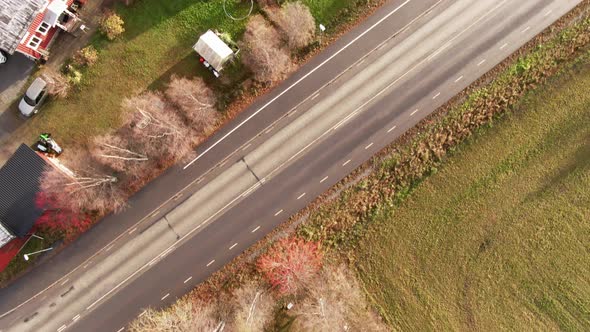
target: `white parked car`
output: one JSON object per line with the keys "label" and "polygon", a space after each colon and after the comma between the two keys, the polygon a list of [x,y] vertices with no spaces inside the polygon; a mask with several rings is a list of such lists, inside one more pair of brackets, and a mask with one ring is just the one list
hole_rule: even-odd
{"label": "white parked car", "polygon": [[26,117],[30,117],[38,112],[42,104],[47,97],[48,93],[48,83],[44,80],[38,76],[28,88],[19,104],[18,108],[22,115]]}

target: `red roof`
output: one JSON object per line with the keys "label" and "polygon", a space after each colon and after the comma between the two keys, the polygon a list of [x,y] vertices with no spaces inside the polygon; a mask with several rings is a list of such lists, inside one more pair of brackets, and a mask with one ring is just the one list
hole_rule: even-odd
{"label": "red roof", "polygon": [[[47,50],[48,46],[51,42],[59,28],[57,26],[49,29],[45,36],[36,30],[42,22],[46,12],[47,12],[47,8],[41,13],[37,14],[35,18],[31,24],[28,29],[28,34],[24,40],[18,45],[17,50],[18,51],[25,54],[37,59],[41,59],[41,53],[33,49],[28,46],[29,41],[35,36],[42,40],[37,49],[42,50]],[[70,6],[74,0],[67,0],[67,5]],[[53,1],[62,1],[60,0],[49,0],[49,4]]]}

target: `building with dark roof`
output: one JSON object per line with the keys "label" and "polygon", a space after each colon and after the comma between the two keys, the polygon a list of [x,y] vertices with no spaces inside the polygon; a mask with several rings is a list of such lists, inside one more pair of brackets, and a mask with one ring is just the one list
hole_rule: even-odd
{"label": "building with dark roof", "polygon": [[48,164],[43,158],[25,144],[21,145],[6,163],[0,170],[0,247],[4,246],[8,242],[16,237],[24,237],[31,229],[36,221],[44,211],[37,207],[35,203],[37,193],[39,190],[39,181],[45,169]]}

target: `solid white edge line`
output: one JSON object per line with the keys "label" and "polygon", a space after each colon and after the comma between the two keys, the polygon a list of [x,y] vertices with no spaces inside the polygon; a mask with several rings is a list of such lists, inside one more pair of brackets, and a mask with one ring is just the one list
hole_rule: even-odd
{"label": "solid white edge line", "polygon": [[183,283],[185,284],[192,279],[192,276],[188,277],[186,280],[185,279]]}
{"label": "solid white edge line", "polygon": [[216,146],[223,141],[234,132],[245,124],[279,98],[285,94],[298,84],[334,58],[376,27],[395,13],[411,1],[412,0],[406,0],[401,4],[356,37],[321,63],[284,90],[265,104],[260,108],[245,119],[235,127],[233,128],[194,159],[182,168],[185,169],[189,167]]}

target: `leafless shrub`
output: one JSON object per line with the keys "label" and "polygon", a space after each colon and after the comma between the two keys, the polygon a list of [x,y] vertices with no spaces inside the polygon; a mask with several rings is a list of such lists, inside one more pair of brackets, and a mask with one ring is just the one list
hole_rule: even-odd
{"label": "leafless shrub", "polygon": [[155,160],[173,162],[180,159],[190,150],[189,131],[187,127],[180,119],[172,107],[165,102],[160,93],[150,92],[146,92],[140,95],[124,100],[123,105],[130,111],[127,115],[124,129],[128,129],[130,134],[130,138],[134,139],[142,149],[144,154],[149,158]]}
{"label": "leafless shrub", "polygon": [[131,146],[132,140],[123,138],[122,134],[129,131],[121,130],[118,134],[108,134],[95,137],[91,150],[92,156],[100,163],[114,170],[121,172],[125,172],[135,177],[139,177],[143,176],[142,168],[150,167],[150,160],[145,154],[136,147]]}
{"label": "leafless shrub", "polygon": [[283,79],[293,68],[293,64],[286,49],[281,47],[281,39],[276,29],[269,24],[261,15],[254,15],[248,22],[244,36],[240,46],[244,51],[242,57],[242,62],[253,71],[256,80],[265,83],[271,83]]}
{"label": "leafless shrub", "polygon": [[49,83],[50,83],[48,93],[59,98],[63,98],[67,97],[71,89],[71,84],[67,77],[60,73],[52,69],[46,68],[43,72],[41,76]]}
{"label": "leafless shrub", "polygon": [[158,311],[151,309],[146,310],[145,314],[133,321],[129,326],[129,330],[135,332],[157,331],[160,332],[183,332],[206,331],[214,331],[219,323],[214,317],[214,310],[212,306],[202,303],[194,303],[186,299],[182,299],[170,307],[164,310]]}
{"label": "leafless shrub", "polygon": [[275,24],[286,39],[287,44],[291,50],[296,50],[308,45],[313,41],[315,34],[315,21],[308,7],[298,1],[296,2],[288,2],[282,6],[280,10],[274,9],[270,9],[266,10],[269,17]]}
{"label": "leafless shrub", "polygon": [[191,80],[181,77],[173,76],[165,92],[168,99],[177,106],[194,130],[202,135],[207,134],[214,128],[218,120],[218,113],[215,106],[217,101],[214,93],[206,84],[202,78],[198,77]]}
{"label": "leafless shrub", "polygon": [[72,59],[75,64],[79,66],[93,66],[98,60],[98,51],[91,45],[77,51],[74,55]]}
{"label": "leafless shrub", "polygon": [[321,275],[308,285],[307,297],[301,302],[295,305],[293,311],[297,317],[292,327],[294,331],[387,331],[387,329],[367,304],[365,297],[354,277],[349,274],[344,267],[334,269],[325,268]]}
{"label": "leafless shrub", "polygon": [[234,292],[233,296],[235,303],[235,316],[233,322],[233,330],[247,332],[264,331],[266,326],[272,321],[276,302],[271,293],[267,292],[259,285],[253,282],[249,282]]}
{"label": "leafless shrub", "polygon": [[126,197],[117,185],[117,178],[107,174],[89,163],[88,153],[84,151],[69,151],[69,157],[64,163],[74,174],[68,174],[58,168],[51,166],[47,167],[40,180],[40,190],[44,193],[53,197],[59,207],[70,210],[77,214],[84,214],[93,212],[103,215],[112,211],[118,211],[125,207],[126,203]]}
{"label": "leafless shrub", "polygon": [[256,0],[256,1],[261,8],[276,6],[277,6],[277,0]]}

